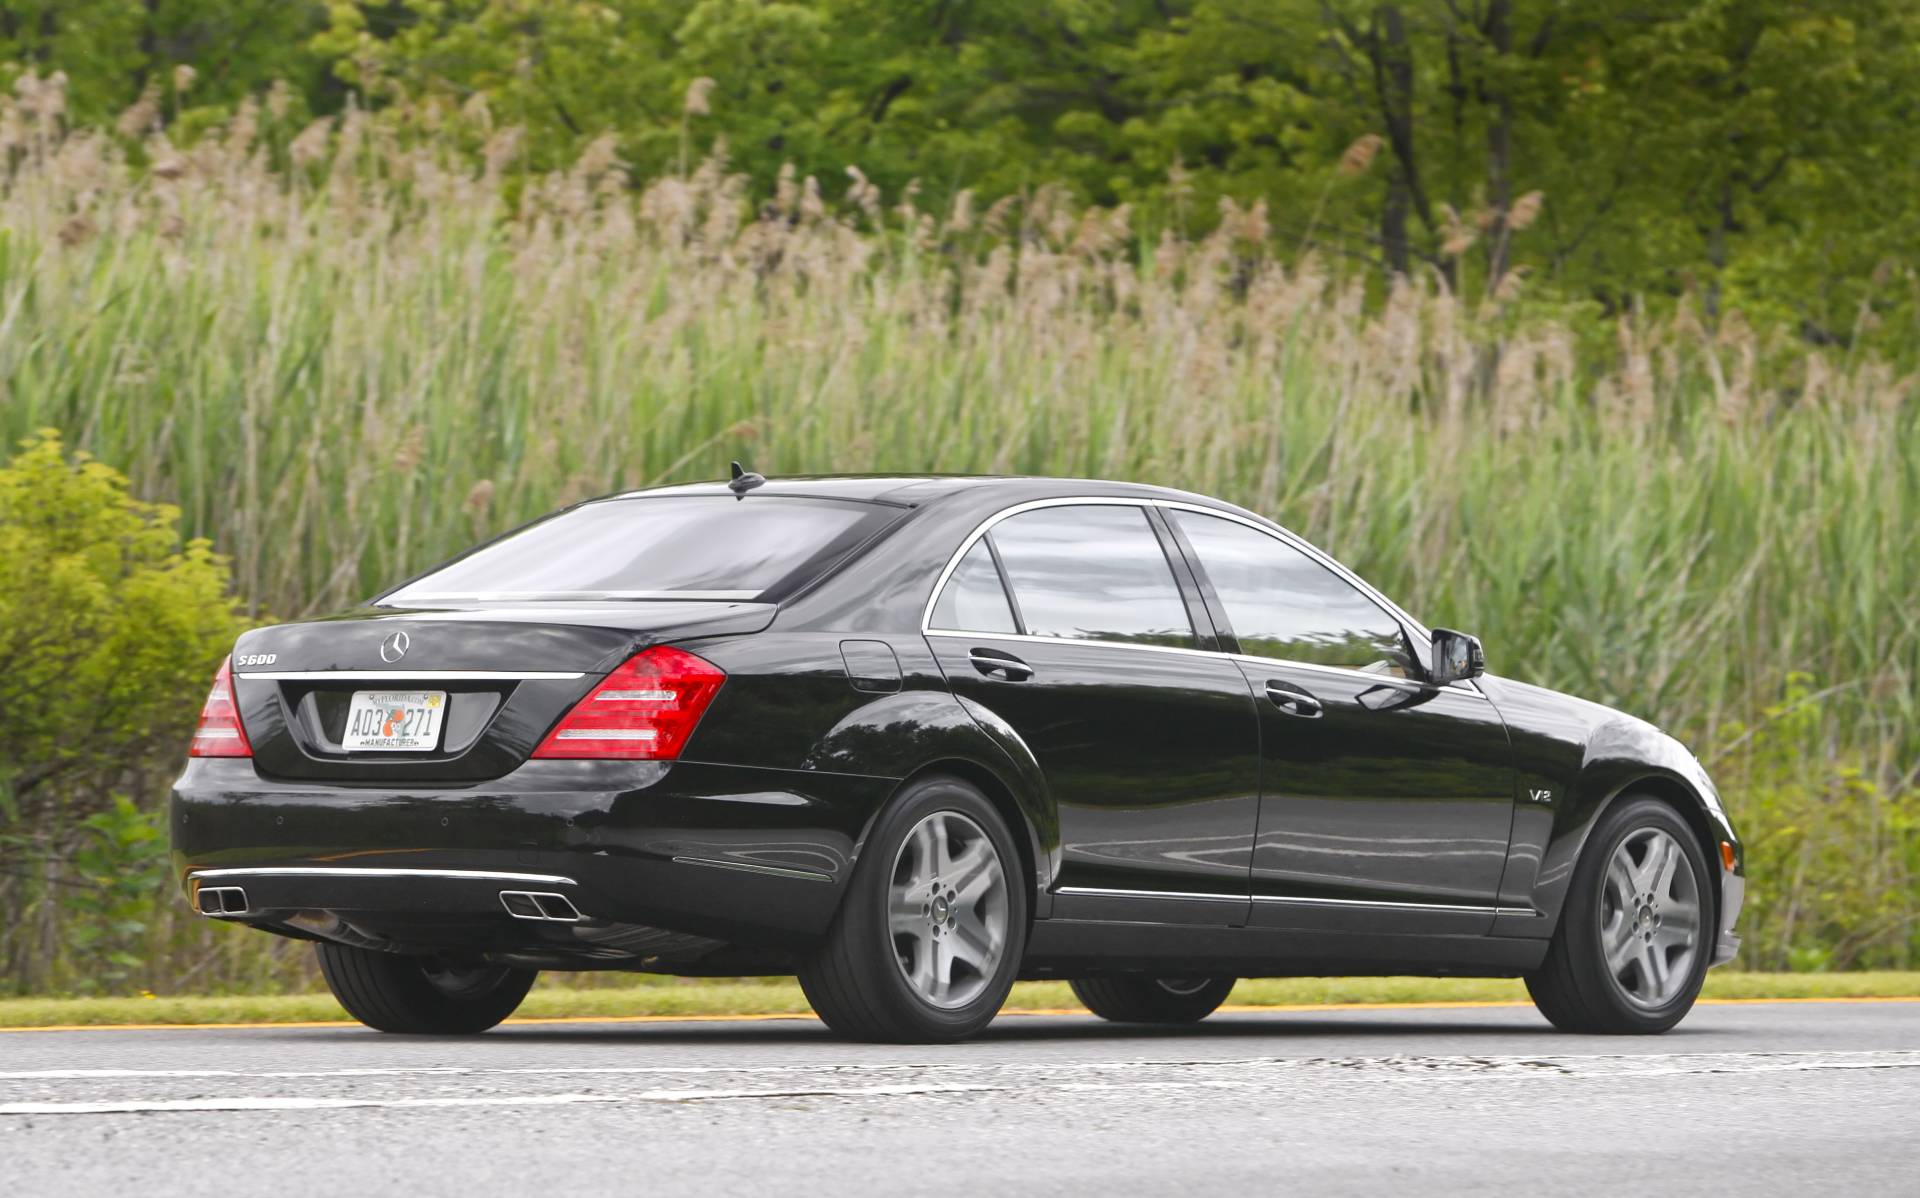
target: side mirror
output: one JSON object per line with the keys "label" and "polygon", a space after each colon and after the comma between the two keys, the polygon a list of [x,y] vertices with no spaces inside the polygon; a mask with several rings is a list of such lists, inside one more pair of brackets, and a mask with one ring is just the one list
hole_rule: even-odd
{"label": "side mirror", "polygon": [[1429,674],[1433,685],[1444,685],[1450,682],[1478,677],[1485,672],[1484,650],[1478,638],[1464,633],[1445,629],[1434,629],[1432,636],[1432,658]]}

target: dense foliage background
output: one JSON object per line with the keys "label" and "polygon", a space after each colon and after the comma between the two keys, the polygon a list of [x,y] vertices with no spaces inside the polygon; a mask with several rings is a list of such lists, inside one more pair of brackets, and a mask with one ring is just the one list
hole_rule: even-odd
{"label": "dense foliage background", "polygon": [[[0,62],[67,77],[72,116],[82,124],[205,126],[277,80],[292,85],[283,101],[312,116],[431,99],[520,129],[533,167],[566,165],[601,135],[637,178],[688,167],[722,144],[757,198],[772,196],[782,166],[817,178],[830,198],[870,181],[891,197],[914,185],[932,208],[969,188],[983,205],[1046,183],[1193,232],[1214,224],[1223,198],[1264,203],[1279,238],[1385,272],[1437,271],[1454,289],[1498,287],[1512,276],[1590,310],[1618,312],[1642,297],[1692,296],[1709,316],[1733,307],[1822,343],[1851,343],[1896,316],[1895,342],[1911,340],[1920,208],[1920,156],[1912,152],[1920,72],[1920,7],[1901,0],[687,0],[5,0],[0,3]],[[1346,178],[1375,153],[1383,160],[1357,181]],[[407,107],[430,124],[443,107]]]}
{"label": "dense foliage background", "polygon": [[1748,968],[1909,967],[1920,943],[1920,410],[1915,389],[1915,10],[1901,3],[1099,2],[401,0],[327,6],[271,0],[0,0],[0,44],[14,98],[0,102],[0,910],[0,990],[248,988],[310,981],[290,947],[183,917],[166,875],[157,810],[210,675],[238,623],[326,611],[570,498],[717,472],[733,456],[764,470],[1022,470],[1148,479],[1216,493],[1270,513],[1328,547],[1427,619],[1481,632],[1497,670],[1614,703],[1663,723],[1700,749],[1752,844]]}

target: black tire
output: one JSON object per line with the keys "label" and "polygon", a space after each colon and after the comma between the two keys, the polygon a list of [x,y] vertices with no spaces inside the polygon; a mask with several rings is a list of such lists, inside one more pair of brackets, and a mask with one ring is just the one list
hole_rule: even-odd
{"label": "black tire", "polygon": [[[834,1033],[857,1040],[907,1043],[949,1043],[981,1031],[997,1015],[1018,972],[1028,930],[1029,882],[1007,825],[990,801],[970,784],[953,777],[933,776],[911,783],[894,797],[875,823],[854,870],[833,925],[823,945],[803,962],[798,978],[812,1007]],[[995,926],[1005,919],[997,963],[971,980],[977,995],[957,1006],[938,1006],[909,983],[901,945],[888,919],[889,903],[908,836],[924,821],[943,812],[961,816],[982,834],[994,853],[1004,883],[993,897]],[[985,898],[975,908],[985,912]]]}
{"label": "black tire", "polygon": [[1149,1024],[1186,1024],[1200,1021],[1217,1009],[1232,991],[1237,979],[1230,977],[1179,979],[1128,975],[1079,979],[1070,982],[1073,992],[1092,1013],[1111,1022]]}
{"label": "black tire", "polygon": [[516,1011],[538,974],[534,970],[484,965],[468,967],[447,966],[434,960],[329,943],[315,945],[321,970],[333,995],[352,1017],[369,1027],[389,1033],[433,1035],[473,1035],[488,1030]]}
{"label": "black tire", "polygon": [[[1672,806],[1654,797],[1624,795],[1597,822],[1578,861],[1555,935],[1540,969],[1524,978],[1536,1007],[1557,1029],[1589,1034],[1656,1034],[1669,1030],[1687,1014],[1695,1002],[1711,960],[1717,929],[1717,894],[1698,837]],[[1696,940],[1671,996],[1653,1005],[1635,999],[1628,984],[1608,968],[1602,926],[1608,920],[1607,873],[1614,856],[1629,839],[1646,836],[1650,830],[1666,833],[1680,848],[1679,869],[1690,869],[1698,906]],[[1639,965],[1627,971],[1638,982]]]}

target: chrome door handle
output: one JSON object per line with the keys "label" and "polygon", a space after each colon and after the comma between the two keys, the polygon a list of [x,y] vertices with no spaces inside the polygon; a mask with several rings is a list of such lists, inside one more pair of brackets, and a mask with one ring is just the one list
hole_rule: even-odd
{"label": "chrome door handle", "polygon": [[983,650],[976,649],[969,652],[969,660],[976,670],[985,675],[997,675],[1009,681],[1023,681],[1032,677],[1035,672],[1032,667],[1014,657]]}
{"label": "chrome door handle", "polygon": [[1320,718],[1323,713],[1323,705],[1318,699],[1303,690],[1269,682],[1265,694],[1283,713],[1300,718]]}

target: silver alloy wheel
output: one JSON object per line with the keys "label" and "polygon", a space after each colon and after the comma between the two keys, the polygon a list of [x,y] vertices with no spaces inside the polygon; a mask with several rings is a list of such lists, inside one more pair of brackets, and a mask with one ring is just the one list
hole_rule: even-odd
{"label": "silver alloy wheel", "polygon": [[901,844],[890,879],[888,922],[896,963],[906,981],[923,1000],[942,1009],[962,1008],[976,999],[994,978],[1008,948],[1009,918],[1006,872],[991,838],[979,824],[960,812],[942,811],[927,816],[916,824]]}
{"label": "silver alloy wheel", "polygon": [[1682,847],[1668,831],[1649,827],[1630,833],[1615,850],[1606,872],[1600,912],[1600,941],[1607,971],[1629,1002],[1648,1009],[1664,1006],[1686,988],[1701,944],[1701,906],[1699,883]]}

